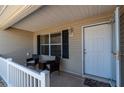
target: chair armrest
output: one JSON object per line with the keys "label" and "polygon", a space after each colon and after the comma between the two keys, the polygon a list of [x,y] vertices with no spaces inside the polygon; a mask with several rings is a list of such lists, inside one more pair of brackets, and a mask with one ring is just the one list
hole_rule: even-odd
{"label": "chair armrest", "polygon": [[30,58],[26,60],[28,62],[33,60],[33,58]]}

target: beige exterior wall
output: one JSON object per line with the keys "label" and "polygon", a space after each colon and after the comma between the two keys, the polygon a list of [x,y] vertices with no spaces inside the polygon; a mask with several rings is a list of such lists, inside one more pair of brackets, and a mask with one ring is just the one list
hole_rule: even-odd
{"label": "beige exterior wall", "polygon": [[111,14],[106,14],[104,15],[95,17],[89,18],[83,20],[79,20],[71,22],[60,24],[54,27],[47,28],[42,30],[35,33],[33,42],[34,46],[33,44],[34,49],[34,53],[36,53],[37,49],[37,45],[36,47],[37,43],[36,36],[40,34],[46,34],[54,32],[61,31],[64,29],[71,27],[73,29],[74,33],[73,37],[69,37],[69,59],[64,59],[61,65],[61,70],[63,70],[67,72],[76,73],[74,74],[82,75],[82,51],[81,53],[82,49],[82,34],[81,36],[82,28],[80,27],[87,25],[97,23],[106,21],[110,20],[111,16]]}
{"label": "beige exterior wall", "polygon": [[0,31],[0,55],[2,55],[7,57],[11,57],[13,58],[15,62],[17,62],[21,64],[25,64],[24,63],[27,57],[26,55],[28,51],[29,52],[32,54],[33,50],[33,34],[34,33],[25,31],[14,29],[10,29],[5,31]]}

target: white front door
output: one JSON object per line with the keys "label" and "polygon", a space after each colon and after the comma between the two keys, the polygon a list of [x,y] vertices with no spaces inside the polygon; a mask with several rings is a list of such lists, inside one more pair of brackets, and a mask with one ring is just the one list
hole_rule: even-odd
{"label": "white front door", "polygon": [[84,72],[85,74],[94,75],[96,76],[110,79],[111,77],[111,61],[112,57],[111,48],[111,24],[99,24],[101,25],[97,25],[86,27],[84,29]]}

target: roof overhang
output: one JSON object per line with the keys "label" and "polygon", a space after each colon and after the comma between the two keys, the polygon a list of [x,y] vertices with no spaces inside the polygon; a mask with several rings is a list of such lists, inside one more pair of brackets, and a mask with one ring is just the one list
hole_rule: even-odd
{"label": "roof overhang", "polygon": [[36,10],[40,7],[42,6],[40,5],[6,5],[2,6],[2,8],[0,10],[0,30],[3,30],[8,28],[14,24],[21,20],[25,17],[30,14]]}

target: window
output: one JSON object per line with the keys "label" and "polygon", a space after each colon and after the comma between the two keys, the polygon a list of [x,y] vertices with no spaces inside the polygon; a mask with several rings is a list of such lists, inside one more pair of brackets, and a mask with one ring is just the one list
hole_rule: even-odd
{"label": "window", "polygon": [[61,33],[53,33],[55,34],[50,34],[50,41],[51,39],[50,43],[51,55],[52,56],[61,56],[61,45],[62,47],[61,40]]}
{"label": "window", "polygon": [[37,53],[40,55],[44,55],[55,56],[59,56],[63,58],[69,58],[69,34],[68,30],[64,30],[61,32],[57,33],[53,33],[45,35],[38,35],[37,38],[37,47],[38,45],[37,49]]}
{"label": "window", "polygon": [[49,55],[49,35],[41,35],[40,40],[40,51],[41,53],[39,54],[48,55]]}
{"label": "window", "polygon": [[61,55],[62,51],[61,53],[62,49],[61,47],[62,47],[61,41],[62,43],[61,38],[61,33],[55,33],[53,34],[45,35],[41,35],[40,40],[40,50],[42,55],[46,55],[57,56],[61,56]]}
{"label": "window", "polygon": [[50,41],[51,39],[51,44],[60,44],[61,42],[61,33],[57,33],[55,34],[51,34],[50,37],[51,38]]}
{"label": "window", "polygon": [[45,55],[49,55],[49,45],[41,45],[40,49],[41,47],[41,54]]}
{"label": "window", "polygon": [[61,56],[61,45],[51,45],[51,56]]}
{"label": "window", "polygon": [[42,35],[40,38],[40,44],[49,44],[49,35]]}

